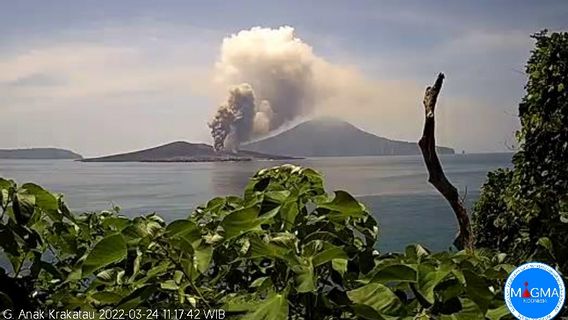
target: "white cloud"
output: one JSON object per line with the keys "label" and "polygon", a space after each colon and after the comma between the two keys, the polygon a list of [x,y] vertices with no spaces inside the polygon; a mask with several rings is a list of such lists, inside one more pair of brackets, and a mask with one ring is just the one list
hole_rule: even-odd
{"label": "white cloud", "polygon": [[[67,99],[93,98],[103,96],[156,92],[164,94],[185,94],[190,92],[194,94],[204,94],[207,90],[207,73],[205,69],[190,64],[186,61],[156,61],[149,57],[144,56],[143,49],[124,47],[113,47],[80,43],[67,43],[54,46],[35,49],[18,55],[0,60],[0,87],[4,95],[8,94],[16,98]],[[25,84],[24,80],[41,74],[45,78],[61,79],[48,86],[34,83]],[[22,83],[18,86],[13,86],[14,83]]]}
{"label": "white cloud", "polygon": [[[69,148],[88,155],[96,155],[125,151],[178,139],[197,141],[208,141],[205,122],[213,110],[213,103],[208,99],[211,95],[210,64],[203,62],[208,59],[198,47],[189,33],[185,42],[178,33],[173,39],[169,28],[160,29],[148,37],[136,36],[131,28],[113,29],[91,33],[87,40],[80,39],[81,32],[72,36],[56,37],[50,40],[33,41],[29,39],[20,47],[5,51],[0,56],[0,147],[55,146]],[[200,48],[206,47],[206,43],[202,41]]]}

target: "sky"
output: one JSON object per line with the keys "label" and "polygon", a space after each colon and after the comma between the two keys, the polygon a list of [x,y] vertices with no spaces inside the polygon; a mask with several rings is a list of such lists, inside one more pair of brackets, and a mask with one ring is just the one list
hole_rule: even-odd
{"label": "sky", "polygon": [[277,29],[283,26],[293,27],[295,36],[310,47],[316,57],[332,68],[324,75],[338,94],[318,101],[312,113],[301,118],[324,115],[342,118],[369,132],[394,139],[417,141],[421,134],[423,118],[422,98],[425,87],[434,81],[437,72],[445,72],[446,78],[437,109],[438,144],[469,152],[509,152],[515,145],[514,132],[518,129],[517,110],[525,82],[524,66],[534,42],[529,35],[545,28],[554,31],[568,31],[568,1],[528,1],[512,0],[490,1],[247,1],[156,1],[134,0],[108,1],[21,1],[0,1],[0,148],[53,147],[67,148],[89,157],[141,149],[177,140],[212,143],[207,123],[227,94],[227,86],[215,80],[223,39],[254,27]]}

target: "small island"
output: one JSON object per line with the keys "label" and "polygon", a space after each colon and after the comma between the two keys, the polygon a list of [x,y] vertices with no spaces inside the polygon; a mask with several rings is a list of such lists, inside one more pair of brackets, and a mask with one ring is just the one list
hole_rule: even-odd
{"label": "small island", "polygon": [[200,143],[191,143],[183,141],[179,141],[148,149],[126,153],[100,157],[95,158],[79,159],[83,162],[214,162],[237,161],[266,160],[284,160],[297,159],[299,158],[248,151],[238,151],[234,152],[222,151],[216,152],[211,145]]}
{"label": "small island", "polygon": [[56,148],[29,148],[25,149],[0,149],[0,159],[25,159],[46,160],[59,159],[78,160],[83,158],[81,155],[76,153],[69,150]]}

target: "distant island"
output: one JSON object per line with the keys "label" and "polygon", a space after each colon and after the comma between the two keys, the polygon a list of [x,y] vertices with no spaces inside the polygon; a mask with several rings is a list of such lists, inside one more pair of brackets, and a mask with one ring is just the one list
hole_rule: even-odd
{"label": "distant island", "polygon": [[69,150],[56,148],[29,148],[27,149],[0,149],[0,159],[72,159],[76,160],[79,159],[83,159],[81,155],[76,153]]}
{"label": "distant island", "polygon": [[152,148],[138,151],[95,158],[81,159],[82,162],[207,162],[230,161],[270,160],[281,160],[296,159],[295,157],[283,156],[262,153],[250,151],[239,151],[235,153],[229,152],[215,152],[212,146],[201,143],[191,143],[183,141],[179,141]]}
{"label": "distant island", "polygon": [[[292,156],[309,157],[354,156],[397,155],[417,155],[421,153],[416,142],[407,142],[388,139],[366,132],[345,121],[334,118],[320,118],[307,121],[277,135],[258,141],[242,145],[241,149],[272,154],[280,154]],[[454,149],[446,147],[436,147],[439,154],[454,154]]]}
{"label": "distant island", "polygon": [[[86,162],[208,162],[231,161],[270,160],[289,160],[307,157],[408,155],[419,155],[420,151],[416,142],[409,142],[393,140],[378,136],[364,131],[345,121],[334,118],[320,118],[304,122],[288,130],[273,136],[257,141],[244,144],[239,151],[235,153],[226,151],[216,152],[209,144],[179,141],[147,149],[125,153],[93,158],[83,158],[81,155],[68,150],[55,148],[0,149],[0,159],[71,159]],[[455,154],[452,148],[438,146],[437,151],[441,154]]]}
{"label": "distant island", "polygon": [[[288,160],[306,157],[355,156],[400,155],[419,155],[420,151],[416,142],[410,142],[398,141],[380,137],[362,130],[345,121],[333,118],[320,118],[304,122],[286,131],[271,137],[242,145],[240,150],[235,153],[226,151],[216,152],[211,145],[200,143],[194,143],[179,141],[147,149],[125,153],[93,158],[79,159],[83,162],[209,162],[232,161],[271,160]],[[454,150],[446,147],[437,147],[438,153],[443,154],[454,154]]]}

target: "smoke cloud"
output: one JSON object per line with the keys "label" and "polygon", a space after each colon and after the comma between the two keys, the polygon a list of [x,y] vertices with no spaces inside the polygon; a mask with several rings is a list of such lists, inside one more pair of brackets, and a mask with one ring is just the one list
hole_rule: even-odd
{"label": "smoke cloud", "polygon": [[[217,86],[228,88],[228,93],[209,124],[216,150],[236,151],[242,143],[260,138],[309,116],[331,116],[354,122],[365,127],[378,128],[380,134],[395,139],[411,140],[416,138],[416,128],[422,127],[421,98],[424,90],[422,85],[411,81],[369,78],[356,66],[330,62],[314,53],[312,47],[296,36],[293,27],[268,28],[254,27],[229,36],[223,40],[219,58],[213,71]],[[440,117],[446,111],[440,110]],[[442,142],[444,137],[441,129]],[[444,103],[443,97],[439,103]]]}
{"label": "smoke cloud", "polygon": [[315,91],[314,74],[318,59],[314,54],[311,47],[296,37],[292,27],[281,27],[277,29],[255,27],[249,30],[244,30],[223,40],[220,58],[216,65],[216,80],[223,84],[231,86],[225,103],[220,106],[209,124],[214,141],[215,150],[236,150],[239,144],[266,134],[297,118],[311,113],[314,108]]}

